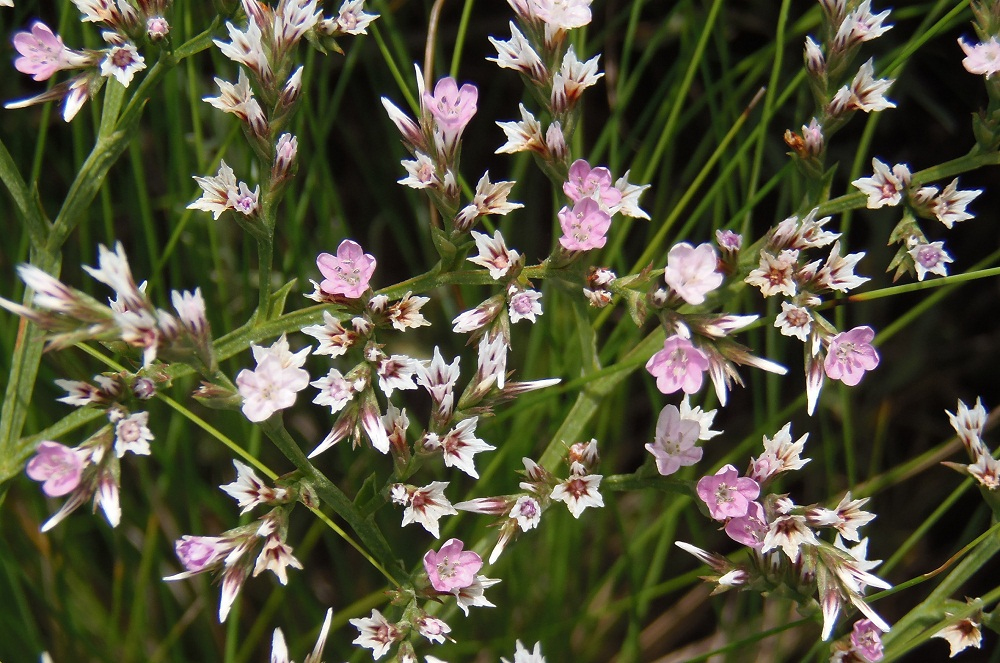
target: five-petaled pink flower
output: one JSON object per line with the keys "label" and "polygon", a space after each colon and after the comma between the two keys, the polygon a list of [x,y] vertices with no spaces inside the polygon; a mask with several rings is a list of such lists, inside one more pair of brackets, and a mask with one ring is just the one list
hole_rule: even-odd
{"label": "five-petaled pink flower", "polygon": [[36,454],[27,464],[26,472],[31,479],[44,482],[42,488],[43,492],[50,497],[57,497],[65,495],[73,491],[79,485],[85,464],[84,456],[76,450],[52,441],[42,441],[36,450]]}
{"label": "five-petaled pink flower", "polygon": [[748,514],[751,502],[759,496],[760,488],[755,480],[745,477],[740,477],[735,467],[727,464],[720,469],[715,475],[705,476],[698,481],[696,489],[697,494],[708,507],[711,517],[717,520],[725,520],[731,518],[742,518]]}
{"label": "five-petaled pink flower", "polygon": [[478,90],[474,85],[465,84],[459,89],[455,80],[449,76],[436,82],[433,94],[425,91],[423,99],[425,105],[443,132],[447,135],[456,136],[462,132],[477,110]]}
{"label": "five-petaled pink flower", "polygon": [[599,203],[590,198],[584,198],[574,204],[572,209],[565,205],[559,212],[558,216],[563,233],[559,240],[560,244],[568,251],[584,251],[603,247],[607,239],[606,234],[610,226],[611,218],[609,214],[601,209]]}
{"label": "five-petaled pink flower", "polygon": [[832,379],[841,381],[848,386],[855,386],[860,382],[865,372],[872,370],[879,365],[879,356],[871,343],[874,337],[874,332],[869,326],[861,326],[846,332],[839,333],[830,340],[827,356],[824,365],[826,375]]}
{"label": "five-petaled pink flower", "polygon": [[663,349],[653,355],[646,364],[646,370],[657,379],[657,388],[666,395],[681,390],[688,394],[696,393],[702,386],[705,372],[709,367],[709,360],[707,355],[688,340],[678,335],[674,335],[665,340]]}
{"label": "five-petaled pink flower", "polygon": [[322,252],[317,259],[317,265],[324,278],[319,288],[327,294],[340,295],[353,299],[359,298],[369,286],[369,282],[376,266],[375,256],[365,253],[360,245],[351,240],[344,240],[338,247],[336,256]]}
{"label": "five-petaled pink flower", "polygon": [[670,248],[664,273],[666,284],[688,304],[696,305],[704,303],[706,294],[718,288],[723,282],[723,274],[717,271],[718,257],[711,245],[707,243],[694,247],[687,243],[680,243]]}
{"label": "five-petaled pink flower", "polygon": [[592,198],[603,203],[607,208],[619,203],[622,197],[621,193],[614,185],[611,172],[605,167],[592,168],[584,159],[578,159],[569,167],[568,179],[563,185],[563,192],[575,203],[585,198]]}
{"label": "five-petaled pink flower", "polygon": [[455,589],[461,589],[469,586],[473,583],[476,573],[483,567],[483,561],[477,553],[463,550],[464,545],[461,540],[453,538],[447,541],[438,552],[431,550],[426,553],[423,559],[424,566],[434,589],[441,592],[449,592]]}
{"label": "five-petaled pink flower", "polygon": [[70,51],[66,49],[60,37],[54,34],[48,26],[40,21],[36,21],[32,24],[30,32],[24,31],[16,33],[13,39],[13,44],[20,55],[14,62],[14,66],[18,71],[32,76],[33,80],[40,81],[47,80],[57,71],[71,67]]}

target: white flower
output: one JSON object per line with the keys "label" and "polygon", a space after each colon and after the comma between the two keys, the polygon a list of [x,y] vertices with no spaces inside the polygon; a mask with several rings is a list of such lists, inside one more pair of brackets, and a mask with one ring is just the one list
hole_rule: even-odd
{"label": "white flower", "polygon": [[904,164],[895,164],[890,171],[888,165],[873,157],[872,162],[874,173],[872,177],[857,179],[851,183],[868,196],[866,207],[872,209],[877,209],[886,205],[891,206],[897,205],[901,202],[903,193],[910,183],[911,175],[908,167]]}
{"label": "white flower", "polygon": [[520,257],[517,251],[508,249],[499,230],[495,230],[492,239],[487,234],[475,231],[471,233],[479,253],[475,256],[466,258],[471,262],[488,269],[491,277],[495,280],[499,280],[508,273],[511,267]]}
{"label": "white flower", "polygon": [[919,243],[907,251],[913,260],[917,275],[918,281],[922,281],[927,274],[936,274],[942,276],[947,276],[947,264],[954,261],[944,249],[943,241],[928,243]]}
{"label": "white flower", "polygon": [[388,621],[378,610],[373,609],[370,618],[360,618],[350,619],[349,622],[359,630],[360,634],[352,643],[373,650],[373,658],[377,660],[387,653],[393,644],[403,636],[396,626]]}
{"label": "white flower", "polygon": [[[444,494],[444,489],[448,486],[448,482],[433,482],[425,486],[408,491],[404,485],[403,492],[398,497],[405,500],[406,507],[403,515],[402,526],[417,522],[436,538],[440,537],[438,520],[443,516],[457,514],[456,510]],[[394,502],[398,491],[394,486]]]}
{"label": "white flower", "polygon": [[140,71],[146,68],[143,57],[138,52],[133,44],[125,43],[124,45],[111,47],[101,65],[101,75],[107,77],[114,76],[124,87],[128,87],[136,72]]}
{"label": "white flower", "polygon": [[478,421],[478,416],[460,421],[455,428],[442,437],[429,432],[424,442],[425,448],[432,450],[441,449],[446,467],[456,467],[477,480],[479,476],[474,466],[473,456],[477,453],[493,450],[496,448],[476,437],[475,432]]}
{"label": "white flower", "polygon": [[564,501],[572,515],[577,519],[587,507],[604,507],[603,498],[598,490],[603,475],[589,475],[579,476],[573,475],[555,487],[549,497],[554,501]]}
{"label": "white flower", "polygon": [[288,494],[285,488],[272,488],[266,485],[249,466],[237,460],[233,460],[238,473],[234,482],[220,486],[220,488],[238,502],[238,506],[242,508],[241,515],[249,512],[256,506],[286,499]]}
{"label": "white flower", "polygon": [[155,438],[147,426],[149,414],[148,412],[139,412],[118,421],[115,430],[115,448],[117,457],[122,458],[126,452],[131,452],[137,455],[150,455],[149,441]]}
{"label": "white flower", "polygon": [[509,314],[511,323],[515,323],[525,318],[534,324],[537,316],[542,314],[542,306],[540,302],[543,293],[532,290],[517,290],[516,286],[511,285],[509,292],[514,290],[513,294],[509,294]]}
{"label": "white flower", "polygon": [[[532,651],[530,651],[524,647],[520,640],[517,640],[513,663],[546,663],[545,659],[542,655],[541,650],[541,643],[536,643]],[[501,657],[502,663],[512,663],[508,659]]]}

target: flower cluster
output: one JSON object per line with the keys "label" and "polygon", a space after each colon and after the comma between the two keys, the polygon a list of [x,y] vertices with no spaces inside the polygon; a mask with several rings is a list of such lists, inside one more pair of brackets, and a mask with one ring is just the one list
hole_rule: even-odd
{"label": "flower cluster", "polygon": [[[185,535],[175,543],[175,551],[185,570],[163,579],[169,581],[181,580],[204,572],[218,573],[222,588],[218,615],[220,622],[224,622],[242,586],[251,574],[255,577],[266,570],[271,570],[282,584],[287,584],[287,567],[302,569],[302,564],[292,553],[292,547],[286,543],[289,513],[296,500],[309,504],[313,499],[309,487],[295,482],[271,488],[247,465],[234,460],[237,471],[236,481],[219,487],[236,500],[244,514],[261,505],[275,506],[272,510],[252,523],[229,530],[218,536],[197,536]],[[321,652],[322,644],[316,645]]]}
{"label": "flower cluster", "polygon": [[[681,542],[676,544],[711,566],[719,575],[710,578],[720,591],[736,588],[758,588],[768,591],[784,584],[800,595],[817,594],[818,607],[823,623],[822,637],[829,640],[839,614],[848,604],[854,605],[879,631],[886,632],[890,627],[864,601],[863,594],[867,585],[887,589],[889,585],[869,572],[880,562],[866,560],[867,539],[860,539],[858,529],[872,521],[875,515],[862,509],[868,499],[853,499],[848,492],[833,509],[821,505],[799,506],[786,495],[764,493],[765,489],[778,475],[801,468],[809,460],[799,457],[807,436],[792,442],[789,424],[772,439],[764,438],[765,453],[751,462],[745,477],[729,464],[697,481],[696,494],[712,518],[723,523],[726,535],[749,548],[750,556],[746,563],[734,564],[725,558]],[[832,543],[821,539],[817,530],[834,530],[835,539]],[[857,543],[849,548],[843,540]]]}

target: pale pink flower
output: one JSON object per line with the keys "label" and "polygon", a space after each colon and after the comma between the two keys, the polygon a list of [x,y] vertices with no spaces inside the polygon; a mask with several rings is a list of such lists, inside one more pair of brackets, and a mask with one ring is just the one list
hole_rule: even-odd
{"label": "pale pink flower", "polygon": [[295,403],[296,394],[309,384],[307,372],[301,369],[287,370],[277,356],[267,355],[254,370],[244,369],[236,377],[236,384],[243,399],[242,411],[250,421],[259,422],[266,420],[277,411],[291,406]]}
{"label": "pale pink flower", "polygon": [[369,14],[364,12],[364,0],[346,0],[341,6],[336,21],[337,26],[340,31],[347,34],[357,35],[367,34],[366,28],[373,21],[381,15],[377,14]]}
{"label": "pale pink flower", "polygon": [[911,175],[908,167],[904,164],[896,164],[891,169],[877,158],[872,158],[872,164],[874,172],[873,177],[859,178],[851,183],[868,196],[866,207],[870,209],[877,209],[886,205],[891,206],[897,205],[901,202],[903,194],[910,183]]}
{"label": "pale pink flower", "polygon": [[552,501],[564,501],[574,518],[579,518],[582,512],[589,507],[604,507],[603,498],[598,489],[603,478],[602,475],[572,475],[567,479],[555,486],[550,495]]}
{"label": "pale pink flower", "polygon": [[164,579],[169,580],[178,580],[207,570],[221,563],[236,545],[233,539],[222,537],[198,536],[185,535],[175,542],[175,551],[186,571],[182,573]]}
{"label": "pale pink flower", "polygon": [[883,648],[880,629],[869,619],[861,619],[854,623],[850,639],[852,648],[863,657],[867,663],[876,663],[883,658]]}
{"label": "pale pink flower", "polygon": [[832,379],[840,380],[849,386],[855,386],[860,382],[865,372],[872,370],[879,365],[879,356],[871,343],[874,338],[874,332],[869,326],[860,326],[846,332],[839,333],[830,340],[828,346],[828,352],[824,365],[826,375]]}
{"label": "pale pink flower", "polygon": [[373,650],[372,657],[377,660],[387,653],[394,643],[402,638],[403,634],[394,624],[390,622],[376,609],[372,609],[371,618],[352,618],[348,621],[361,632],[352,643]]}
{"label": "pale pink flower", "polygon": [[563,234],[559,239],[560,244],[568,251],[586,251],[605,246],[607,239],[606,234],[610,226],[611,218],[609,214],[601,209],[598,202],[590,198],[584,198],[574,204],[572,209],[564,206],[559,212],[558,216]]}
{"label": "pale pink flower", "polygon": [[324,278],[320,286],[321,290],[327,294],[340,295],[353,299],[359,298],[369,286],[369,282],[376,266],[376,260],[372,255],[364,253],[362,247],[352,240],[344,240],[338,247],[336,256],[322,252],[317,259],[317,265]]}
{"label": "pale pink flower", "polygon": [[415,620],[415,625],[419,633],[433,643],[443,643],[451,629],[444,621],[424,614],[419,617]]}
{"label": "pale pink flower", "polygon": [[735,254],[742,248],[743,240],[743,236],[732,230],[716,230],[716,240],[724,254]]}
{"label": "pale pink flower", "polygon": [[443,133],[446,144],[450,145],[457,139],[477,111],[478,90],[474,85],[466,84],[459,88],[454,78],[446,77],[436,83],[433,94],[425,91],[422,98],[423,104],[436,121],[437,125]]}
{"label": "pale pink flower", "polygon": [[17,32],[13,38],[13,45],[20,55],[15,59],[14,66],[19,72],[31,75],[34,80],[39,81],[48,80],[56,71],[75,67],[83,63],[84,58],[65,47],[60,37],[54,34],[46,24],[36,20],[32,25],[30,31]]}
{"label": "pale pink flower", "polygon": [[749,547],[760,550],[768,531],[767,519],[762,505],[756,501],[749,502],[747,513],[743,516],[732,518],[725,525],[725,532],[730,538]]}
{"label": "pale pink flower", "polygon": [[986,43],[968,44],[960,37],[957,41],[966,55],[962,62],[967,71],[974,74],[983,75],[988,79],[1000,70],[1000,43],[994,35]]}
{"label": "pale pink flower", "polygon": [[537,316],[542,314],[542,306],[540,302],[543,293],[532,290],[517,290],[516,286],[511,285],[511,290],[516,291],[509,296],[509,314],[511,323],[515,323],[523,319],[526,319],[533,323],[536,321]]}
{"label": "pale pink flower", "polygon": [[464,544],[461,540],[454,538],[449,540],[436,552],[431,550],[426,553],[423,559],[423,565],[429,577],[432,587],[439,592],[448,592],[470,586],[473,582],[476,574],[483,567],[483,562],[480,556],[475,552],[463,550]]}
{"label": "pale pink flower", "polygon": [[66,495],[73,491],[80,484],[82,472],[87,463],[86,453],[66,446],[53,441],[42,441],[36,449],[35,455],[27,464],[26,473],[33,480],[43,482],[42,489],[45,494],[51,497],[58,497]]}
{"label": "pale pink flower", "polygon": [[696,393],[702,386],[705,372],[709,367],[708,356],[688,340],[678,335],[674,335],[665,340],[663,349],[654,354],[646,364],[646,370],[657,379],[657,388],[666,395],[682,389],[686,394]]}
{"label": "pale pink flower", "polygon": [[657,420],[654,443],[645,445],[646,450],[654,456],[657,470],[663,477],[677,472],[681,467],[695,464],[702,458],[703,450],[695,445],[699,438],[701,427],[699,421],[682,418],[679,409],[673,405],[666,405],[661,411]]}
{"label": "pale pink flower", "polygon": [[947,276],[947,264],[954,261],[944,249],[943,241],[929,243],[919,243],[912,248],[908,252],[913,260],[917,275],[918,281],[922,281],[927,274],[936,274],[942,276]]}
{"label": "pale pink flower", "polygon": [[163,16],[150,16],[146,22],[146,27],[147,37],[152,41],[161,41],[169,34],[170,30],[169,22]]}
{"label": "pale pink flower", "polygon": [[107,77],[115,77],[123,87],[128,87],[136,72],[146,69],[144,58],[138,52],[134,45],[130,43],[111,47],[100,67],[101,75]]}
{"label": "pale pink flower", "polygon": [[137,455],[150,455],[149,441],[155,438],[147,426],[149,414],[148,412],[139,412],[118,421],[115,430],[115,449],[117,457],[121,458],[127,452],[131,452]]}
{"label": "pale pink flower", "polygon": [[680,243],[673,246],[669,252],[664,274],[667,285],[688,304],[696,305],[704,303],[706,294],[716,289],[723,283],[724,275],[716,270],[718,259],[715,251],[708,242],[693,248],[689,243]]}
{"label": "pale pink flower", "polygon": [[563,191],[574,204],[586,198],[590,198],[603,204],[606,208],[618,204],[621,200],[621,192],[614,187],[611,171],[604,167],[598,167],[592,168],[584,159],[577,159],[569,168],[568,179],[563,185]]}
{"label": "pale pink flower", "polygon": [[731,465],[725,465],[713,475],[703,477],[697,482],[696,491],[700,499],[707,504],[712,519],[723,520],[745,516],[748,512],[749,504],[759,496],[760,488],[757,482],[747,477],[740,477],[735,467]]}

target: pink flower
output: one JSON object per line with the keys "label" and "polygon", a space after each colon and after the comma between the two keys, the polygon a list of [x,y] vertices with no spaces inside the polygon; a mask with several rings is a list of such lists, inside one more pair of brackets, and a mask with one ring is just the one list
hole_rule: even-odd
{"label": "pink flower", "polygon": [[718,288],[723,282],[723,275],[716,270],[718,259],[714,250],[708,242],[693,248],[689,243],[681,243],[671,247],[664,272],[667,285],[689,304],[696,305],[704,303],[706,294]]}
{"label": "pink flower", "polygon": [[665,477],[676,472],[682,467],[695,464],[702,458],[703,450],[695,446],[701,429],[699,421],[691,419],[683,419],[677,407],[673,405],[667,405],[662,409],[657,421],[654,444],[645,444],[646,449],[654,456],[658,472]]}
{"label": "pink flower", "polygon": [[966,56],[961,62],[968,72],[975,74],[983,75],[988,79],[1000,70],[1000,43],[994,35],[987,42],[970,45],[964,42],[962,38],[957,39]]}
{"label": "pink flower", "polygon": [[574,204],[585,198],[591,198],[602,202],[607,208],[619,203],[622,197],[621,193],[614,186],[611,172],[607,168],[601,167],[592,168],[584,159],[578,159],[569,167],[568,180],[563,185],[563,190]]}
{"label": "pink flower", "polygon": [[869,663],[874,663],[883,659],[883,646],[881,640],[881,632],[875,624],[869,619],[862,619],[854,623],[850,639],[852,648]]}
{"label": "pink flower", "polygon": [[319,289],[328,294],[341,295],[353,299],[359,298],[368,287],[372,275],[376,266],[376,260],[372,255],[364,253],[362,247],[352,240],[344,240],[338,247],[336,256],[326,253],[321,253],[317,259],[317,265],[324,277]]}
{"label": "pink flower", "polygon": [[259,362],[255,370],[244,369],[237,375],[236,382],[240,394],[244,399],[242,410],[250,421],[259,422],[266,420],[277,411],[292,406],[295,401],[297,392],[302,390],[309,384],[308,373],[301,369],[285,369],[278,357],[268,355]]}
{"label": "pink flower", "polygon": [[657,379],[657,388],[666,395],[681,390],[688,394],[696,393],[703,384],[704,373],[709,367],[708,356],[701,350],[697,348],[688,340],[678,335],[674,335],[665,340],[663,349],[652,356],[646,365],[646,370]]}
{"label": "pink flower", "polygon": [[222,561],[236,545],[231,539],[219,537],[185,535],[175,542],[175,552],[186,570],[185,575],[195,574],[204,571]]}
{"label": "pink flower", "polygon": [[610,226],[611,218],[608,213],[600,209],[600,205],[594,200],[590,198],[584,198],[574,204],[572,210],[566,205],[559,211],[558,216],[563,233],[559,240],[560,244],[568,251],[584,251],[603,247],[606,242],[606,234]]}
{"label": "pink flower", "polygon": [[60,37],[54,34],[49,27],[40,21],[36,21],[32,24],[30,32],[24,31],[16,33],[13,39],[13,45],[20,55],[14,62],[15,68],[22,73],[31,75],[34,80],[39,81],[47,80],[57,71],[73,67],[71,60],[72,52],[65,47]]}
{"label": "pink flower", "polygon": [[861,326],[846,332],[839,333],[829,341],[828,353],[824,365],[826,375],[832,379],[841,381],[848,386],[855,386],[860,382],[865,372],[876,368],[879,363],[879,356],[871,343],[874,337],[874,332],[870,327]]}
{"label": "pink flower", "polygon": [[465,84],[459,89],[455,80],[449,76],[436,82],[433,94],[425,91],[423,97],[424,104],[446,136],[456,136],[460,134],[477,111],[478,90],[474,85]]}
{"label": "pink flower", "polygon": [[434,589],[441,592],[449,592],[455,589],[461,589],[472,585],[476,574],[483,566],[483,562],[480,556],[474,552],[463,550],[464,545],[461,540],[453,538],[447,541],[438,552],[431,550],[426,553],[423,559],[423,563]]}
{"label": "pink flower", "polygon": [[739,476],[735,467],[731,465],[724,465],[715,475],[703,477],[698,481],[696,489],[697,494],[707,505],[712,518],[722,521],[731,518],[742,518],[748,514],[751,502],[759,496],[760,488],[757,482],[749,478]]}
{"label": "pink flower", "polygon": [[754,501],[749,504],[747,513],[743,516],[731,519],[725,526],[725,532],[733,540],[758,550],[763,545],[763,541],[768,532],[768,525],[762,505],[758,502]]}
{"label": "pink flower", "polygon": [[84,455],[76,450],[52,441],[42,441],[36,449],[36,454],[27,464],[26,472],[31,479],[44,482],[42,488],[46,495],[53,497],[63,496],[73,491],[80,483],[82,471],[85,465]]}

